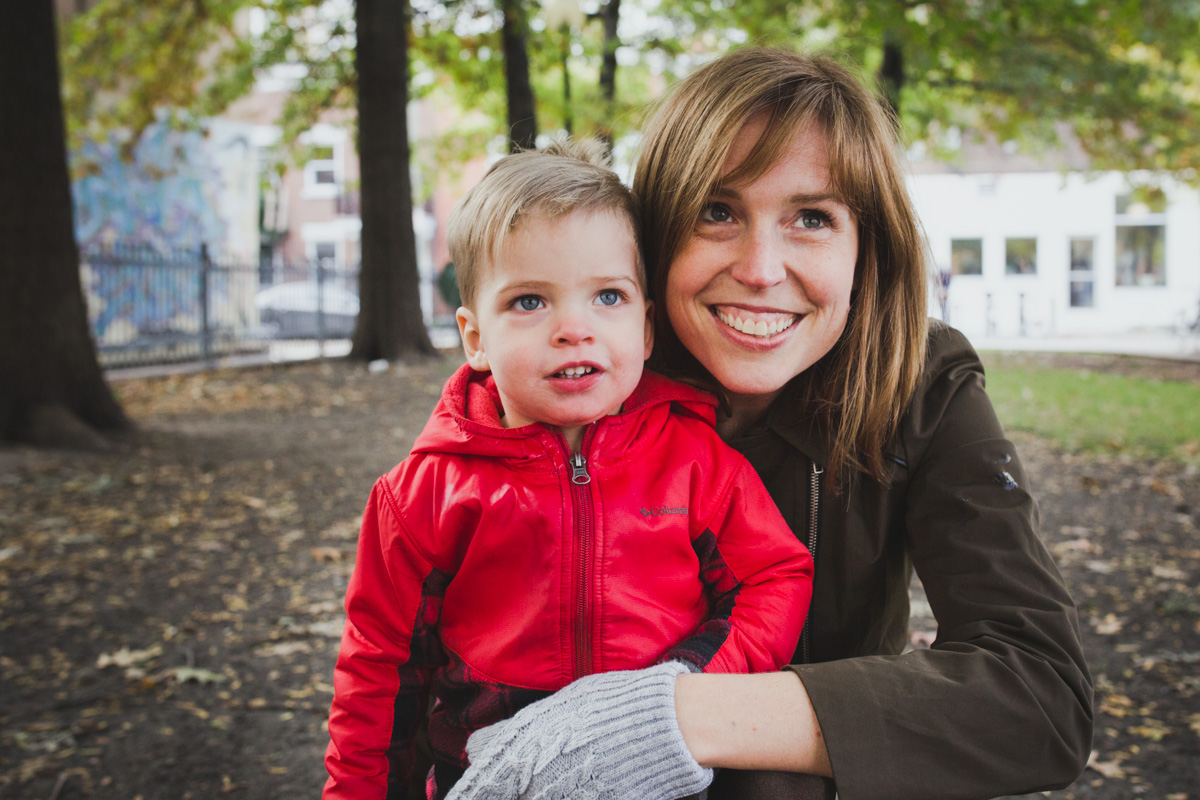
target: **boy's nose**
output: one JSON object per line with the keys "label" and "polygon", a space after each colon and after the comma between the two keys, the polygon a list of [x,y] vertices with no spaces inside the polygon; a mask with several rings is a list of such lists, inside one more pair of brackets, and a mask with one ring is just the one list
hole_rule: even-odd
{"label": "boy's nose", "polygon": [[594,338],[591,327],[580,314],[563,314],[558,319],[554,334],[555,343],[561,345],[574,345],[590,341]]}

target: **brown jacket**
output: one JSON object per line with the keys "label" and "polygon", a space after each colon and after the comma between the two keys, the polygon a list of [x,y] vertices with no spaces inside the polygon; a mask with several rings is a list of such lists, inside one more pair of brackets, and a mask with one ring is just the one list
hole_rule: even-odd
{"label": "brown jacket", "polygon": [[[1038,532],[1038,510],[1013,444],[1006,440],[985,392],[983,368],[965,337],[942,323],[931,323],[927,363],[920,386],[887,452],[892,484],[887,489],[862,475],[835,495],[824,475],[813,476],[813,464],[825,463],[825,448],[785,393],[760,425],[730,444],[748,456],[793,530],[812,548],[817,569],[809,625],[792,667],[804,682],[821,724],[841,800],[900,798],[983,798],[1065,786],[1081,772],[1090,750],[1093,720],[1091,680],[1082,654],[1075,607]],[[908,639],[908,583],[915,566],[939,624],[934,647],[900,655]],[[816,484],[816,547],[808,540]]]}

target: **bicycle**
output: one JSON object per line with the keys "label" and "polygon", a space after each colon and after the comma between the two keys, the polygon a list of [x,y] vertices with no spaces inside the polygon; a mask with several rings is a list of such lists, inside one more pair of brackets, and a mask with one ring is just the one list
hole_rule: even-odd
{"label": "bicycle", "polygon": [[1176,332],[1184,346],[1200,353],[1200,300],[1197,300],[1194,312],[1189,313],[1187,309],[1180,311],[1176,323]]}

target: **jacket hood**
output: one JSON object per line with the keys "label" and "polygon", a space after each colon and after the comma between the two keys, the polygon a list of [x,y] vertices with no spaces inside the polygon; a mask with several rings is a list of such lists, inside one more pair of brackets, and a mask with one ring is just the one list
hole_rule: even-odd
{"label": "jacket hood", "polygon": [[[502,406],[492,373],[478,372],[464,363],[445,384],[442,396],[425,428],[415,442],[411,453],[449,453],[511,458],[541,457],[546,453],[547,437],[556,438],[557,434],[541,423],[509,429],[501,424]],[[692,416],[715,426],[717,400],[714,396],[700,389],[676,382],[647,370],[619,414],[603,418],[592,424],[603,426],[626,421],[631,417],[645,416],[658,407],[667,412],[674,403],[676,412]]]}

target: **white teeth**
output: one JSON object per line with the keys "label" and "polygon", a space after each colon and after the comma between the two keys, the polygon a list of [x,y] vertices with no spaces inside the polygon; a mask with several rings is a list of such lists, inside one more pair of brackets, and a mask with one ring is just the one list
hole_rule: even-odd
{"label": "white teeth", "polygon": [[555,375],[570,378],[578,378],[593,372],[595,368],[588,366],[579,366],[575,367],[567,367]]}
{"label": "white teeth", "polygon": [[781,316],[769,322],[760,319],[756,321],[742,319],[738,317],[718,310],[717,315],[722,322],[732,328],[745,334],[760,337],[770,336],[785,330],[795,323],[798,317],[794,315]]}

